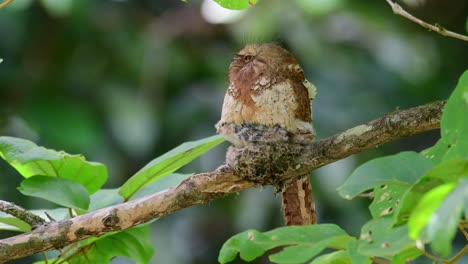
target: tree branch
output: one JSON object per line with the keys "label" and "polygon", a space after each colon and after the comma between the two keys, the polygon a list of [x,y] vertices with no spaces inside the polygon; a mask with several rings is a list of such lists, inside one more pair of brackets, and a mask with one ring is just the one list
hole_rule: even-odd
{"label": "tree branch", "polygon": [[33,229],[37,227],[46,223],[47,223],[45,220],[21,207],[12,203],[1,200],[0,201],[0,211],[4,212],[13,216],[29,224]]}
{"label": "tree branch", "polygon": [[12,3],[14,1],[12,0],[6,0],[2,3],[0,3],[0,8],[2,8]]}
{"label": "tree branch", "polygon": [[387,2],[391,7],[394,13],[398,15],[402,16],[427,29],[434,31],[441,35],[456,38],[461,40],[468,41],[468,36],[467,36],[454,32],[448,30],[439,25],[433,25],[423,21],[418,18],[415,17],[402,8],[401,6],[391,0],[386,0]]}
{"label": "tree branch", "polygon": [[[206,203],[216,198],[263,184],[273,184],[277,185],[315,169],[348,156],[402,137],[411,135],[438,128],[445,101],[428,104],[407,110],[394,112],[326,139],[304,146],[287,144],[265,145],[254,145],[244,148],[238,149],[231,147],[227,155],[227,165],[220,166],[216,171],[197,174],[188,178],[177,186],[133,201],[109,207],[61,221],[53,222],[40,226],[31,232],[0,240],[0,263],[5,261],[19,258],[39,252],[55,248],[61,248],[77,241],[93,236],[100,236],[111,231],[123,230],[193,205]],[[261,177],[265,175],[273,175],[267,179]]]}

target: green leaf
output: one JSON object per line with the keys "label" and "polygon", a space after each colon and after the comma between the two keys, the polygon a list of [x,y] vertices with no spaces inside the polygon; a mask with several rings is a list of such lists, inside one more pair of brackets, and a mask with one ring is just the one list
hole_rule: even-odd
{"label": "green leaf", "polygon": [[450,144],[446,154],[445,153],[444,159],[449,159],[455,157],[468,157],[468,123],[466,120],[468,113],[468,103],[465,98],[465,95],[468,91],[468,69],[461,77],[454,91],[451,95],[444,109],[444,112],[441,119],[441,136],[446,142]]}
{"label": "green leaf", "polygon": [[236,10],[240,10],[248,8],[250,6],[254,5],[259,1],[257,0],[213,0],[217,3],[223,7],[229,9]]}
{"label": "green leaf", "polygon": [[395,255],[407,249],[415,247],[415,242],[408,237],[408,229],[406,225],[404,225],[397,227],[392,227],[393,223],[393,219],[389,216],[380,218],[373,219],[364,225],[362,229],[358,247],[358,253],[369,257],[375,256],[386,257]]}
{"label": "green leaf", "polygon": [[[313,251],[300,253],[302,254],[295,259],[295,261],[312,258],[327,246],[344,249],[348,243],[355,239],[347,234],[347,233],[337,226],[332,224],[319,224],[321,225],[299,226],[290,226],[278,228],[267,232],[262,233],[255,230],[248,230],[236,235],[225,242],[220,252],[218,259],[219,263],[227,263],[233,261],[239,252],[241,259],[247,261],[251,261],[264,254],[268,250],[281,246],[285,247],[283,251],[271,256],[272,260],[283,260],[292,253],[302,249],[308,249]],[[290,262],[294,264],[299,262]],[[290,250],[288,246],[292,247]]]}
{"label": "green leaf", "polygon": [[157,180],[175,171],[206,152],[225,140],[220,136],[214,136],[196,141],[183,143],[183,144],[153,160],[129,179],[119,190],[119,194],[127,200],[140,189],[148,184]]}
{"label": "green leaf", "polygon": [[346,251],[340,250],[341,251],[336,251],[332,253],[325,254],[319,257],[318,257],[311,262],[311,264],[351,264],[353,263]]}
{"label": "green leaf", "polygon": [[86,161],[82,155],[71,155],[61,151],[59,152],[41,147],[30,141],[22,139],[10,137],[0,137],[0,156],[15,168],[20,174],[26,178],[37,175],[47,176],[51,176],[69,179],[82,184],[91,194],[97,191],[105,182],[107,178],[107,170],[105,166],[99,163]]}
{"label": "green leaf", "polygon": [[393,264],[404,264],[409,263],[409,261],[414,259],[422,255],[423,254],[420,250],[415,247],[414,247],[403,251],[397,254],[392,257],[391,262]]}
{"label": "green leaf", "polygon": [[417,239],[419,236],[421,231],[424,227],[429,221],[432,215],[437,209],[442,202],[445,197],[456,187],[456,183],[449,183],[437,187],[424,195],[415,208],[408,221],[409,234],[412,239]]}
{"label": "green leaf", "polygon": [[274,263],[287,263],[291,264],[298,263],[298,264],[306,262],[324,250],[330,243],[330,238],[329,240],[325,240],[312,245],[306,244],[302,244],[294,246],[290,246],[285,248],[278,253],[274,254],[269,257],[269,260]]}
{"label": "green leaf", "polygon": [[47,176],[33,176],[22,181],[20,187],[17,189],[23,194],[29,196],[38,197],[66,207],[78,209],[87,210],[90,202],[89,193],[81,184],[67,179]]}
{"label": "green leaf", "polygon": [[375,187],[390,183],[401,184],[413,184],[427,171],[433,166],[432,162],[427,158],[415,152],[402,152],[398,154],[374,159],[358,167],[346,181],[337,190],[341,196],[347,199],[351,199],[357,195],[365,191]]}
{"label": "green leaf", "polygon": [[351,259],[351,263],[370,264],[372,263],[370,257],[362,255],[357,251],[360,241],[356,240],[354,241],[350,241],[347,246],[347,252],[349,256]]}
{"label": "green leaf", "polygon": [[[432,241],[431,246],[433,251],[447,258],[451,253],[452,241],[454,238],[458,228],[458,223],[462,215],[463,210],[467,208],[468,206],[466,202],[468,199],[468,179],[462,179],[453,191],[447,195],[435,212],[431,216],[426,228],[428,239]],[[433,202],[437,204],[437,201]]]}
{"label": "green leaf", "polygon": [[70,259],[70,263],[78,264],[93,263],[110,263],[111,260],[116,257],[125,257],[133,261],[138,264],[144,264],[149,263],[154,251],[154,249],[150,239],[150,232],[149,225],[145,224],[140,226],[134,227],[130,229],[115,233],[99,238],[90,238],[89,241],[82,241],[81,246],[87,249],[85,254],[77,254],[72,258]]}

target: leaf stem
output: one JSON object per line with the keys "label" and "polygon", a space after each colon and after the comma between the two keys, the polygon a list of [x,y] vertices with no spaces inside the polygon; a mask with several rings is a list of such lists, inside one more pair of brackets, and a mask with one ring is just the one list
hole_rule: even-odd
{"label": "leaf stem", "polygon": [[8,0],[4,1],[4,2],[0,4],[0,8],[2,8],[8,5],[14,1],[15,0]]}
{"label": "leaf stem", "polygon": [[463,249],[462,249],[453,257],[446,262],[448,264],[456,263],[456,261],[457,261],[462,257],[467,254],[468,254],[468,245],[465,245]]}

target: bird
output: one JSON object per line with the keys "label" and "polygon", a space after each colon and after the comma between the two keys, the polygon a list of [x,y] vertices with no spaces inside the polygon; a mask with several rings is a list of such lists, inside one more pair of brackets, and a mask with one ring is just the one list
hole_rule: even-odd
{"label": "bird", "polygon": [[[229,85],[225,95],[220,120],[215,126],[218,134],[220,134],[234,146],[240,148],[255,144],[276,144],[280,143],[303,144],[310,144],[315,139],[315,131],[312,125],[312,113],[311,102],[316,96],[317,92],[315,86],[305,78],[304,72],[297,59],[287,50],[277,45],[268,43],[260,44],[248,44],[239,52],[235,55],[229,67]],[[317,223],[309,174],[300,177],[282,187],[282,204],[284,221],[286,225],[305,225]]]}

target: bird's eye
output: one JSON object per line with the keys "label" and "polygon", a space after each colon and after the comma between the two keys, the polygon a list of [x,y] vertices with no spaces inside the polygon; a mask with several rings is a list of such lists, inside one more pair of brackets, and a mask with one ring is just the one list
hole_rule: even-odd
{"label": "bird's eye", "polygon": [[251,55],[245,55],[244,58],[245,63],[246,62],[250,62],[253,58],[253,56]]}

